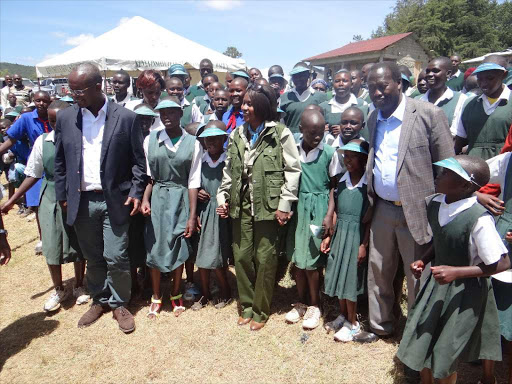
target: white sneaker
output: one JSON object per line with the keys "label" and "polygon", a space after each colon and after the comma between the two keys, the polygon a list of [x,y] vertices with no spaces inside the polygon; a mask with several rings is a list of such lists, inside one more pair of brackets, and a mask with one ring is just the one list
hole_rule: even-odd
{"label": "white sneaker", "polygon": [[319,324],[321,315],[321,312],[319,308],[315,306],[309,306],[307,309],[302,325],[303,328],[311,330],[316,328]]}
{"label": "white sneaker", "polygon": [[307,308],[307,306],[301,303],[294,303],[296,304],[292,304],[293,309],[286,314],[285,317],[286,322],[291,323],[296,323],[305,315]]}
{"label": "white sneaker", "polygon": [[353,325],[347,321],[346,320],[343,326],[339,331],[335,333],[334,338],[337,341],[345,342],[349,342],[353,340],[353,337],[361,331],[360,323],[358,322],[357,321],[355,325]]}
{"label": "white sneaker", "polygon": [[73,295],[76,299],[76,304],[79,305],[86,304],[90,300],[90,296],[87,292],[83,286],[80,287],[74,288],[73,289]]}
{"label": "white sneaker", "polygon": [[55,289],[44,305],[44,310],[48,312],[50,312],[55,311],[60,308],[61,304],[64,300],[66,300],[69,295],[69,292],[65,289]]}
{"label": "white sneaker", "polygon": [[327,332],[327,333],[334,332],[338,332],[342,327],[345,322],[346,319],[345,319],[344,315],[340,314],[335,320],[328,322],[324,324],[324,327]]}
{"label": "white sneaker", "polygon": [[39,241],[36,245],[35,250],[35,254],[38,255],[42,254],[42,241]]}

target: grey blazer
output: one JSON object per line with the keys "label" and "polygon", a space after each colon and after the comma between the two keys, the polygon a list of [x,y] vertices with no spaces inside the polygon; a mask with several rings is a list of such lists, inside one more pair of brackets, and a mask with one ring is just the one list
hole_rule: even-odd
{"label": "grey blazer", "polygon": [[[401,129],[399,141],[397,176],[398,189],[408,227],[415,241],[419,244],[426,244],[431,240],[431,236],[428,232],[428,225],[425,198],[435,192],[434,185],[435,176],[433,162],[439,161],[454,156],[454,145],[446,116],[440,108],[431,104],[407,97],[404,118]],[[375,205],[376,196],[373,184],[373,174],[375,150],[375,138],[378,110],[374,110],[368,118],[369,140],[370,148],[367,165],[368,195],[371,208]]]}

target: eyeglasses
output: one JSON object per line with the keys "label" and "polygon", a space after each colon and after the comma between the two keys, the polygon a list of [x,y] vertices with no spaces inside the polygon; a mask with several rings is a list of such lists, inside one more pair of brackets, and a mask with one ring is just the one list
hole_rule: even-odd
{"label": "eyeglasses", "polygon": [[79,96],[83,96],[87,90],[96,85],[97,84],[94,84],[84,89],[80,90],[76,90],[70,89],[69,91],[71,95]]}

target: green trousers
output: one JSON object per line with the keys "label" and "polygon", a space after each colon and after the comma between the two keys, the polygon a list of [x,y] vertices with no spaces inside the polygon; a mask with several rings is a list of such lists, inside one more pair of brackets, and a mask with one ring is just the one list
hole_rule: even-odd
{"label": "green trousers", "polygon": [[243,318],[251,318],[257,322],[266,322],[269,316],[275,281],[278,259],[278,245],[279,241],[278,230],[279,226],[276,220],[255,221],[251,213],[251,204],[248,191],[242,198],[242,205],[239,218],[233,221],[233,251],[239,298]]}

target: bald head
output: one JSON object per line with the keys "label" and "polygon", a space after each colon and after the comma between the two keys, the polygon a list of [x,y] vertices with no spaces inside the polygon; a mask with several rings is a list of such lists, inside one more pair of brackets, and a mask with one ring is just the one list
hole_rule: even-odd
{"label": "bald head", "polygon": [[246,79],[242,77],[236,77],[232,82],[232,84],[236,84],[241,86],[245,88],[247,88],[249,83],[248,83],[247,79]]}
{"label": "bald head", "polygon": [[40,98],[44,98],[50,100],[50,96],[48,92],[39,90],[41,91],[34,92],[33,99]]}
{"label": "bald head", "polygon": [[325,121],[324,117],[321,112],[314,110],[304,110],[301,116],[301,121],[299,127],[300,132],[303,134],[303,140],[302,144],[303,148],[307,150],[307,146],[311,149],[317,147],[323,139],[325,130]]}
{"label": "bald head", "polygon": [[449,57],[439,56],[441,57],[437,57],[431,60],[431,62],[442,67],[444,69],[448,71],[449,70],[451,70],[452,66],[452,62]]}
{"label": "bald head", "polygon": [[225,124],[220,120],[213,120],[209,121],[205,128],[215,127],[220,129],[224,131],[227,131],[227,128]]}
{"label": "bald head", "polygon": [[70,74],[69,77],[81,78],[84,82],[85,80],[89,85],[100,83],[102,82],[102,78],[101,73],[98,67],[91,63],[82,63],[75,67]]}
{"label": "bald head", "polygon": [[321,126],[323,130],[325,126],[325,119],[323,115],[320,111],[312,109],[305,109],[302,114],[301,117],[301,123],[300,123],[302,127],[317,126]]}
{"label": "bald head", "polygon": [[323,111],[321,107],[319,105],[313,104],[309,104],[311,105],[307,105],[304,109],[304,111],[311,110],[317,111],[321,113],[323,116]]}

